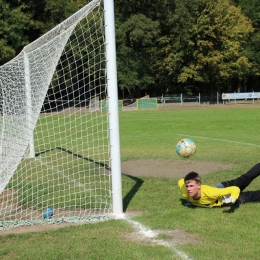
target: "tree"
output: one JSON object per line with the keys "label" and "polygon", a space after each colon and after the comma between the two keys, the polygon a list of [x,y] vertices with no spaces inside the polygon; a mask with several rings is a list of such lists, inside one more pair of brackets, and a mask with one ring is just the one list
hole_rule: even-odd
{"label": "tree", "polygon": [[22,49],[26,45],[35,40],[54,27],[75,12],[86,3],[84,0],[54,0],[37,1],[31,0],[0,0],[0,63],[3,64],[16,56]]}
{"label": "tree", "polygon": [[[249,73],[247,80],[247,82],[250,86],[251,90],[260,89],[259,85],[260,79],[260,44],[259,46],[260,38],[260,1],[258,0],[253,0],[249,1],[245,0],[235,0],[236,4],[241,8],[242,13],[251,19],[253,25],[254,31],[255,32],[250,35],[250,38],[246,45],[245,49],[242,54],[246,56],[253,65]],[[244,84],[245,92],[246,90],[246,85]]]}
{"label": "tree", "polygon": [[[158,53],[157,40],[163,35],[168,34],[172,27],[170,22],[172,18],[175,5],[175,0],[160,0],[156,1],[148,0],[132,0],[128,1],[124,0],[115,1],[115,6],[117,22],[116,30],[117,46],[117,58],[118,68],[119,84],[121,89],[126,88],[135,88],[144,90],[145,89],[154,96],[157,93],[164,93],[164,85],[161,83],[167,81],[167,75],[159,73],[165,69],[160,70],[160,54]],[[133,33],[137,31],[139,25],[141,25],[140,29],[143,31],[144,40],[147,36],[149,39],[143,45],[141,38],[138,44],[131,45],[130,41],[126,40],[130,34],[126,31],[131,27],[127,28],[124,26],[128,24],[132,23],[132,27]],[[139,19],[141,23],[137,22],[136,24],[130,21],[135,19]],[[150,38],[152,32],[153,38]],[[121,81],[123,77],[125,81]]]}
{"label": "tree", "polygon": [[28,29],[30,21],[30,15],[23,12],[25,5],[21,5],[12,7],[4,0],[0,0],[0,63],[3,64],[7,62],[20,52],[23,47],[24,46],[29,43],[28,37],[25,36],[25,31]]}
{"label": "tree", "polygon": [[77,11],[87,3],[83,0],[47,0],[43,1],[25,0],[19,0],[20,4],[24,4],[26,7],[25,12],[31,16],[30,26],[25,34],[29,36],[30,42],[35,40],[50,30],[63,21],[71,15]]}
{"label": "tree", "polygon": [[156,77],[157,84],[161,86],[161,93],[167,94],[168,93],[182,92],[182,86],[185,85],[178,82],[178,76],[181,72],[182,67],[189,62],[189,56],[192,55],[192,50],[189,45],[190,35],[190,29],[194,23],[195,18],[198,14],[196,13],[198,2],[197,0],[192,1],[188,0],[175,0],[168,3],[165,7],[163,19],[160,19],[160,35],[157,40],[157,47],[156,54],[153,59],[154,63],[155,79]]}
{"label": "tree", "polygon": [[124,94],[124,90],[127,89],[130,95],[134,92],[139,92],[143,89],[146,89],[148,86],[153,84],[152,70],[151,61],[151,56],[153,43],[158,33],[158,22],[153,21],[142,14],[136,14],[129,17],[126,21],[122,23],[117,26],[117,31],[116,35],[117,43],[117,54],[118,80],[118,84]]}
{"label": "tree", "polygon": [[[207,1],[205,6],[193,27],[191,31],[192,38],[191,44],[194,44],[194,50],[192,60],[188,67],[195,68],[195,71],[198,72],[201,77],[203,83],[210,83],[211,86],[222,85],[232,80],[237,79],[238,88],[237,91],[240,91],[241,81],[245,79],[251,66],[252,66],[246,57],[241,56],[241,53],[244,49],[245,43],[253,29],[250,20],[241,13],[240,9],[232,5],[230,5],[228,0],[223,0],[213,1]],[[183,72],[179,76],[180,83],[183,79]]]}
{"label": "tree", "polygon": [[[187,86],[200,86],[200,92],[204,85],[204,91],[209,92],[221,90],[219,86],[223,86],[237,77],[237,83],[240,87],[240,82],[246,78],[248,71],[252,66],[246,57],[241,58],[241,53],[244,49],[245,43],[253,29],[250,20],[241,13],[240,9],[229,3],[229,0],[210,0],[180,1],[178,0],[175,15],[179,14],[175,22],[179,22],[180,31],[176,31],[170,36],[170,40],[164,48],[167,52],[162,62],[169,75],[176,75],[174,81]],[[194,87],[193,92],[199,89]],[[247,70],[243,69],[246,65]],[[159,42],[162,43],[162,37]],[[243,60],[243,66],[240,65]]]}

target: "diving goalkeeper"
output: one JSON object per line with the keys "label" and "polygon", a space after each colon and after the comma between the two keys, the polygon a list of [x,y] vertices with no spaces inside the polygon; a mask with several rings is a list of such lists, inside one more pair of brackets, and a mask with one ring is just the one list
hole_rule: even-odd
{"label": "diving goalkeeper", "polygon": [[181,191],[183,197],[189,201],[192,204],[196,206],[213,208],[211,207],[218,207],[237,203],[242,204],[252,202],[260,202],[260,190],[256,191],[243,191],[254,179],[260,175],[260,163],[252,167],[249,171],[237,178],[232,180],[223,182],[216,185],[215,187],[201,184],[201,178],[197,172],[191,172],[186,175],[185,178],[178,181],[178,185]]}

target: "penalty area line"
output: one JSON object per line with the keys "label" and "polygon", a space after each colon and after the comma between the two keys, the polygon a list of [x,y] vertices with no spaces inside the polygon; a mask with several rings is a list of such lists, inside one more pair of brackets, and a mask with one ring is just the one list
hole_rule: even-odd
{"label": "penalty area line", "polygon": [[175,134],[173,135],[180,136],[186,136],[188,137],[201,139],[210,140],[225,142],[233,143],[243,145],[258,147],[260,147],[260,145],[249,143],[235,141],[222,139],[215,138],[211,138],[199,136],[186,135],[182,134]]}
{"label": "penalty area line", "polygon": [[193,258],[191,258],[183,252],[179,250],[175,247],[172,245],[171,245],[165,241],[164,241],[160,239],[156,239],[156,238],[158,234],[155,232],[147,228],[138,222],[125,218],[134,228],[138,232],[140,236],[144,237],[142,238],[150,239],[150,241],[158,245],[164,246],[169,248],[173,250],[175,254],[177,254],[180,258],[182,260],[190,260]]}

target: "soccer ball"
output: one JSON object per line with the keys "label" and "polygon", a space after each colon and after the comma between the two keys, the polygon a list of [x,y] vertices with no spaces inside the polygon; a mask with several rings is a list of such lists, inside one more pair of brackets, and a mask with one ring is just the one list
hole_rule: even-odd
{"label": "soccer ball", "polygon": [[185,158],[189,158],[195,154],[196,150],[196,145],[194,141],[190,139],[181,139],[177,144],[176,148],[176,152],[180,157]]}

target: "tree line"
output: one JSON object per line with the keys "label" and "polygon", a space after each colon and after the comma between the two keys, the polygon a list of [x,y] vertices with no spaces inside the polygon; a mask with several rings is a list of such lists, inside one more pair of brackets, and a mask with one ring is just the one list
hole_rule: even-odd
{"label": "tree line", "polygon": [[[260,0],[156,0],[114,0],[116,33],[117,63],[119,96],[124,98],[128,96],[139,97],[144,95],[157,96],[178,93],[194,95],[201,93],[212,94],[226,92],[237,92],[260,91]],[[4,64],[16,56],[24,46],[33,41],[57,25],[90,1],[86,0],[0,0],[0,64]]]}

